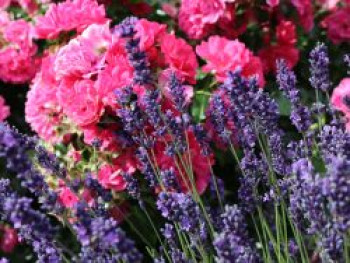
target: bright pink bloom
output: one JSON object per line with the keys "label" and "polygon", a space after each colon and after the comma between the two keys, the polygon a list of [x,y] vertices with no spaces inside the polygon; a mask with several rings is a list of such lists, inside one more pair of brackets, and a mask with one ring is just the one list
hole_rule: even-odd
{"label": "bright pink bloom", "polygon": [[98,180],[101,184],[103,186],[107,189],[111,189],[117,191],[123,191],[126,187],[126,183],[123,178],[122,173],[126,173],[131,174],[136,171],[136,163],[134,159],[131,154],[127,153],[121,155],[112,162],[114,163],[102,166],[98,172]]}
{"label": "bright pink bloom", "polygon": [[19,242],[18,240],[18,236],[16,230],[7,226],[1,225],[0,228],[0,250],[5,253],[11,253]]}
{"label": "bright pink bloom", "polygon": [[43,59],[41,70],[36,76],[27,95],[27,100],[25,106],[25,116],[26,120],[34,131],[43,139],[46,141],[56,141],[58,140],[56,129],[61,122],[62,118],[62,109],[59,104],[56,95],[57,84],[53,70],[53,66],[54,56],[48,56]]}
{"label": "bright pink bloom", "polygon": [[37,37],[45,39],[53,39],[57,37],[62,32],[68,32],[72,30],[76,30],[79,32],[81,32],[88,26],[95,23],[98,24],[103,24],[108,20],[105,16],[105,10],[103,5],[99,5],[95,0],[68,0],[61,3],[55,4],[51,4],[48,10],[44,16],[40,16],[36,18],[36,26],[35,28]]}
{"label": "bright pink bloom", "polygon": [[208,42],[202,42],[196,49],[197,54],[208,63],[202,68],[204,72],[211,72],[215,74],[216,78],[219,82],[223,82],[226,78],[229,71],[234,71],[240,69],[242,70],[242,74],[246,77],[255,75],[257,76],[260,87],[263,87],[265,82],[264,80],[262,63],[259,58],[253,55],[253,54],[244,44],[237,40],[231,41],[223,37],[213,36],[208,39]]}
{"label": "bright pink bloom", "polygon": [[9,106],[6,105],[5,100],[1,95],[0,98],[0,122],[4,121],[10,114],[10,110]]}
{"label": "bright pink bloom", "polygon": [[338,44],[342,42],[349,42],[350,40],[350,6],[349,6],[337,10],[328,16],[323,20],[322,24],[327,30],[328,37],[334,42],[332,43]]}
{"label": "bright pink bloom", "polygon": [[73,208],[75,204],[79,201],[79,199],[76,194],[71,191],[68,187],[64,186],[59,189],[59,195],[58,197],[61,204],[68,208]]}
{"label": "bright pink bloom", "polygon": [[313,22],[314,17],[313,12],[313,5],[311,0],[291,0],[291,2],[295,7],[297,10],[299,18],[300,23],[304,30],[308,32],[311,31],[314,25],[314,20]]}
{"label": "bright pink bloom", "polygon": [[79,80],[75,81],[62,81],[59,86],[57,94],[59,103],[62,107],[65,114],[75,123],[80,126],[84,126],[97,123],[101,116],[103,112],[103,107],[100,95],[94,85],[94,82],[90,80]]}
{"label": "bright pink bloom", "polygon": [[172,34],[166,34],[162,39],[160,44],[162,52],[165,58],[165,61],[171,70],[175,71],[180,76],[191,84],[195,84],[195,79],[196,71],[198,67],[198,63],[194,52],[192,47],[184,40],[176,37]]}
{"label": "bright pink bloom", "polygon": [[95,24],[88,27],[82,34],[82,35],[72,40],[58,51],[56,58],[54,67],[56,74],[56,78],[59,80],[65,77],[72,77],[79,78],[89,74],[94,73],[99,69],[100,65],[103,61],[105,52],[111,43],[112,39],[109,28],[109,23],[98,25]]}
{"label": "bright pink bloom", "polygon": [[215,24],[224,13],[225,9],[225,0],[205,0],[207,1],[199,0],[182,0],[181,6],[179,12],[179,25],[182,30],[190,37],[195,39],[199,39],[205,36],[210,30],[211,26]]}
{"label": "bright pink bloom", "polygon": [[156,41],[164,35],[166,31],[166,25],[161,24],[154,22],[149,21],[145,19],[140,19],[137,23],[135,27],[136,32],[135,37],[140,39],[140,45],[141,49],[145,51],[154,46]]}
{"label": "bright pink bloom", "polygon": [[4,9],[8,8],[8,7],[10,4],[12,0],[0,0],[0,9]]}
{"label": "bright pink bloom", "polygon": [[346,117],[350,118],[350,105],[344,102],[350,102],[350,78],[344,78],[340,83],[334,90],[332,94],[331,101],[332,104],[334,108],[342,112]]}

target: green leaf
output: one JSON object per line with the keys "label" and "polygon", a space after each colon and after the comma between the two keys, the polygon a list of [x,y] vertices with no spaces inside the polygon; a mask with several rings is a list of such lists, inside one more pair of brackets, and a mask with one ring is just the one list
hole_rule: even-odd
{"label": "green leaf", "polygon": [[209,102],[210,94],[211,93],[208,93],[199,91],[195,94],[194,98],[191,111],[193,117],[196,122],[199,122],[205,119],[205,112]]}

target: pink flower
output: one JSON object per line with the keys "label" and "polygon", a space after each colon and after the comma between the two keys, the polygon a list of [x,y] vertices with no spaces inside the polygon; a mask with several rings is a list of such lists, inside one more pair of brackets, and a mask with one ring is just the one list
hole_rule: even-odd
{"label": "pink flower", "polygon": [[141,49],[145,51],[154,46],[156,41],[164,35],[166,30],[166,25],[161,24],[154,22],[149,21],[145,19],[140,19],[137,23],[135,27],[136,32],[135,37],[140,39],[140,45]]}
{"label": "pink flower", "polygon": [[208,42],[202,42],[196,49],[197,54],[208,63],[201,69],[205,72],[211,72],[215,74],[216,78],[219,82],[223,82],[226,78],[229,71],[234,71],[240,69],[242,70],[242,74],[247,77],[253,75],[257,76],[260,87],[263,87],[265,82],[264,80],[262,63],[258,57],[254,56],[252,52],[242,43],[237,40],[231,41],[223,37],[213,36],[208,39]]}
{"label": "pink flower", "polygon": [[296,44],[297,40],[296,29],[295,25],[292,21],[288,21],[284,20],[279,23],[276,29],[276,36],[278,44],[285,45],[292,45]]}
{"label": "pink flower", "polygon": [[265,47],[260,50],[258,54],[262,61],[264,69],[264,72],[276,71],[276,61],[283,58],[286,62],[289,68],[293,68],[297,63],[299,59],[299,50],[295,46],[297,41],[296,30],[294,23],[290,21],[281,21],[277,27],[276,32],[277,44],[273,44],[269,46]]}
{"label": "pink flower", "polygon": [[291,0],[292,5],[297,9],[298,14],[300,23],[304,30],[308,32],[311,31],[314,25],[313,9],[312,1],[310,0]]}
{"label": "pink flower", "polygon": [[339,44],[342,42],[349,42],[350,40],[350,6],[349,6],[337,10],[328,16],[323,20],[322,24],[327,30],[328,37],[331,39],[334,44]]}
{"label": "pink flower", "polygon": [[0,0],[0,9],[7,9],[9,6],[12,0]]}
{"label": "pink flower", "polygon": [[63,205],[68,208],[73,208],[75,204],[79,201],[79,199],[76,195],[76,194],[71,191],[68,187],[64,186],[59,189],[59,193],[58,198],[62,205]]}
{"label": "pink flower", "polygon": [[109,23],[101,25],[94,24],[88,27],[81,35],[76,38],[71,40],[68,44],[64,46],[58,51],[55,62],[54,67],[56,74],[56,78],[60,80],[65,77],[72,77],[76,78],[89,77],[89,75],[94,74],[98,71],[104,61],[104,56],[105,52],[109,47],[112,41],[112,37],[109,28]]}
{"label": "pink flower", "polygon": [[75,123],[80,126],[84,126],[97,123],[99,119],[103,112],[103,107],[100,95],[94,85],[94,82],[90,80],[83,80],[71,81],[67,80],[60,83],[57,94],[59,103],[62,107],[65,114]]}
{"label": "pink flower", "polygon": [[166,34],[162,39],[160,45],[161,47],[161,51],[163,54],[167,65],[180,76],[191,84],[195,84],[195,79],[196,71],[198,67],[198,63],[194,52],[192,48],[185,40],[177,38],[172,34]]}
{"label": "pink flower", "polygon": [[1,225],[0,228],[0,250],[5,253],[11,253],[17,245],[19,241],[18,240],[18,236],[16,230],[7,226],[3,225]]}
{"label": "pink flower", "polygon": [[3,36],[5,44],[0,51],[0,79],[5,82],[18,83],[25,83],[33,78],[40,64],[40,59],[36,57],[37,47],[32,40],[32,27],[24,20],[9,21],[3,20]]}
{"label": "pink flower", "polygon": [[266,0],[267,5],[271,6],[269,7],[274,7],[278,6],[280,1],[278,0]]}
{"label": "pink flower", "polygon": [[173,5],[169,3],[162,3],[161,6],[162,11],[163,11],[169,16],[174,19],[176,18],[178,11],[178,9]]}
{"label": "pink flower", "polygon": [[126,183],[123,178],[122,173],[126,173],[131,174],[136,171],[136,163],[131,154],[127,153],[121,155],[113,161],[113,164],[109,165],[105,165],[101,167],[98,173],[98,180],[101,184],[101,185],[107,189],[111,189],[117,191],[123,191],[126,187]]}
{"label": "pink flower", "polygon": [[224,13],[225,9],[225,0],[205,0],[207,1],[199,0],[182,0],[181,6],[179,12],[179,26],[190,38],[199,39],[207,35],[211,28],[219,19]]}
{"label": "pink flower", "polygon": [[99,141],[101,144],[100,149],[104,151],[118,151],[120,147],[117,140],[115,133],[114,135],[115,129],[101,128],[96,125],[90,125],[82,127],[82,129],[84,136],[84,142],[89,145],[93,145],[94,142]]}
{"label": "pink flower", "polygon": [[0,122],[4,121],[10,114],[10,110],[9,106],[6,105],[5,100],[1,95],[0,98]]}
{"label": "pink flower", "polygon": [[53,66],[54,56],[48,56],[43,59],[41,70],[36,76],[27,95],[27,100],[25,106],[25,116],[26,120],[34,131],[44,140],[53,142],[58,140],[56,129],[61,122],[62,118],[62,109],[59,104],[56,95],[57,84],[53,70]]}
{"label": "pink flower", "polygon": [[[204,156],[201,151],[201,148],[192,131],[188,131],[187,134],[189,143],[188,145],[190,153],[186,152],[180,157],[184,160],[189,160],[190,158],[194,175],[194,181],[197,191],[201,194],[205,191],[209,183],[211,175],[211,167],[214,163],[214,159],[212,155],[208,156]],[[163,142],[159,142],[154,149],[157,163],[158,167],[162,170],[171,169],[175,169],[176,176],[179,183],[183,192],[191,192],[192,190],[191,182],[189,176],[188,171],[182,166],[180,161],[176,161],[180,164],[180,171],[175,163],[174,158],[168,155],[164,152],[165,146]]]}
{"label": "pink flower", "polygon": [[338,3],[342,1],[340,0],[319,0],[316,2],[318,2],[323,5],[321,6],[325,9],[330,10],[335,9]]}
{"label": "pink flower", "polygon": [[98,24],[103,24],[108,20],[105,16],[105,10],[103,5],[99,5],[95,0],[68,0],[61,3],[55,4],[51,4],[48,10],[44,16],[40,16],[36,18],[36,25],[35,29],[37,38],[49,39],[53,39],[57,37],[62,32],[68,32],[72,30],[76,30],[79,32],[81,32],[88,26],[95,23]]}
{"label": "pink flower", "polygon": [[332,94],[331,101],[332,104],[334,108],[340,111],[350,120],[350,78],[344,78],[340,83],[334,90]]}

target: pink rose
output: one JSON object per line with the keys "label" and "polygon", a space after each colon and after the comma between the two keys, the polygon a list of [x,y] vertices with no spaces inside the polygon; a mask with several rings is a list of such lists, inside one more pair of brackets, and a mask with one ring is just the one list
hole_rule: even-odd
{"label": "pink rose", "polygon": [[208,63],[202,68],[204,72],[211,72],[215,74],[216,78],[219,82],[223,82],[226,78],[229,71],[234,71],[240,69],[242,70],[242,74],[246,77],[253,76],[253,75],[257,76],[260,87],[263,87],[265,82],[263,74],[263,69],[262,64],[259,58],[253,55],[253,53],[242,43],[237,40],[231,41],[223,37],[215,36],[211,36],[207,42],[202,42],[196,49],[197,54]]}
{"label": "pink rose", "polygon": [[62,122],[62,109],[59,104],[57,99],[56,92],[57,87],[58,87],[53,70],[53,66],[54,56],[48,56],[43,59],[43,61],[41,69],[34,79],[30,89],[27,95],[27,100],[25,104],[25,116],[26,120],[34,131],[44,140],[52,142],[56,142],[58,139],[56,131],[57,126]]}
{"label": "pink rose", "polygon": [[59,87],[57,96],[60,104],[63,108],[63,112],[75,123],[80,126],[84,126],[92,124],[97,123],[99,119],[103,112],[103,106],[100,95],[94,85],[95,83],[90,80],[78,80],[76,81],[62,81]]}
{"label": "pink rose", "polygon": [[339,44],[342,42],[346,42],[350,41],[350,5],[349,7],[345,7],[337,10],[328,16],[323,20],[322,24],[327,30],[328,37],[332,40],[334,44]]}
{"label": "pink rose", "polygon": [[165,34],[166,29],[166,25],[161,24],[154,22],[149,21],[145,19],[140,19],[137,23],[135,27],[136,32],[135,37],[140,39],[140,48],[143,50],[147,50],[153,46],[154,46],[157,39],[163,37],[161,36]]}
{"label": "pink rose", "polygon": [[192,84],[196,83],[195,82],[196,71],[198,67],[198,63],[194,52],[191,46],[184,40],[176,37],[172,34],[166,34],[162,39],[160,44],[161,48],[161,52],[163,53],[165,60],[166,64],[182,78]]}

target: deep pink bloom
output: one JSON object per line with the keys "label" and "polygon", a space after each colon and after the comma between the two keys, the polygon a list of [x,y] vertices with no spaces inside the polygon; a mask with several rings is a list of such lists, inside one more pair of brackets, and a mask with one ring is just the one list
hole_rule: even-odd
{"label": "deep pink bloom", "polygon": [[115,129],[102,128],[97,126],[98,125],[90,125],[82,127],[82,130],[84,134],[84,142],[89,145],[93,145],[93,144],[97,139],[101,144],[101,145],[100,149],[104,151],[116,151],[120,150],[120,145],[119,147],[118,142],[114,133]]}
{"label": "deep pink bloom", "polygon": [[268,46],[266,47],[261,49],[258,54],[263,64],[264,72],[267,72],[276,71],[276,64],[277,60],[282,59],[286,61],[288,68],[292,68],[296,65],[299,60],[299,50],[295,47],[292,45],[281,45],[277,44],[277,45]]}
{"label": "deep pink bloom", "polygon": [[10,114],[10,110],[9,106],[6,105],[5,100],[1,95],[0,98],[0,122],[4,121]]}
{"label": "deep pink bloom", "polygon": [[215,74],[216,78],[219,82],[223,82],[226,78],[229,71],[234,71],[240,69],[242,70],[242,74],[247,77],[253,75],[257,76],[260,87],[263,87],[265,82],[263,74],[263,69],[262,64],[259,58],[253,55],[253,53],[241,42],[237,40],[231,41],[223,37],[211,36],[206,42],[202,42],[196,49],[197,54],[208,63],[202,68],[204,72],[211,72]]}
{"label": "deep pink bloom", "polygon": [[18,236],[16,230],[7,226],[3,225],[0,225],[0,250],[5,253],[11,253],[19,242],[18,240]]}
{"label": "deep pink bloom", "polygon": [[163,53],[165,59],[165,63],[169,66],[171,70],[175,71],[182,79],[187,81],[191,84],[194,84],[195,82],[196,71],[198,67],[198,63],[194,52],[192,47],[184,40],[176,37],[172,34],[166,34],[162,39],[160,44],[162,53]]}
{"label": "deep pink bloom", "polygon": [[35,21],[36,25],[35,29],[37,38],[49,39],[53,39],[59,36],[60,32],[68,32],[72,30],[76,30],[77,32],[81,32],[88,26],[92,24],[103,24],[108,20],[105,16],[105,10],[103,5],[99,5],[95,0],[68,0],[61,3],[55,4],[51,4],[47,12],[42,16],[37,17]]}
{"label": "deep pink bloom", "polygon": [[[194,178],[195,185],[199,194],[203,193],[206,189],[209,183],[211,175],[211,167],[214,163],[214,159],[212,155],[208,156],[204,156],[201,151],[201,148],[192,131],[187,132],[188,144],[190,155],[187,151],[180,157],[184,160],[191,160]],[[182,163],[178,161],[180,164],[181,172],[178,168],[175,163],[174,158],[168,155],[164,151],[165,147],[164,143],[160,142],[155,146],[155,153],[157,164],[159,168],[164,170],[174,168],[176,173],[177,179],[180,185],[183,192],[191,192],[192,190],[191,183],[188,172],[181,164]]]}
{"label": "deep pink bloom", "polygon": [[276,71],[276,61],[283,58],[286,62],[289,68],[293,68],[297,63],[299,59],[299,50],[295,46],[297,41],[296,28],[293,22],[289,21],[281,21],[276,29],[276,35],[277,43],[264,47],[260,50],[258,54],[262,61],[264,69],[264,72]]}
{"label": "deep pink bloom", "polygon": [[59,104],[56,96],[56,92],[58,84],[55,79],[55,75],[53,71],[53,62],[55,58],[54,56],[48,56],[43,59],[41,70],[36,76],[27,95],[27,100],[25,106],[25,116],[26,120],[34,131],[44,140],[53,142],[58,140],[56,129],[61,122],[62,118],[62,108]]}
{"label": "deep pink bloom", "polygon": [[194,39],[198,39],[202,38],[207,35],[211,28],[219,19],[224,13],[225,9],[225,0],[205,0],[207,1],[199,0],[182,0],[181,5],[179,12],[179,26],[189,37]]}
{"label": "deep pink bloom", "polygon": [[311,31],[314,25],[313,5],[311,0],[291,0],[291,2],[295,7],[297,10],[299,18],[300,23],[304,30],[308,32]]}
{"label": "deep pink bloom", "polygon": [[59,189],[59,193],[58,198],[62,205],[68,208],[73,208],[74,206],[79,200],[78,196],[69,189],[68,187],[64,186]]}
{"label": "deep pink bloom", "polygon": [[349,6],[337,10],[332,13],[323,20],[322,24],[327,30],[328,37],[332,40],[333,43],[338,44],[342,42],[349,42],[350,40],[350,6]]}
{"label": "deep pink bloom", "polygon": [[284,20],[280,22],[276,28],[276,36],[278,44],[283,45],[292,45],[296,44],[297,40],[296,28],[294,23],[292,21],[288,21]]}

